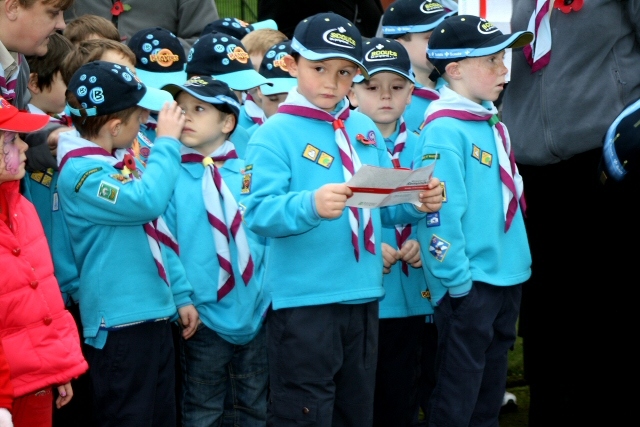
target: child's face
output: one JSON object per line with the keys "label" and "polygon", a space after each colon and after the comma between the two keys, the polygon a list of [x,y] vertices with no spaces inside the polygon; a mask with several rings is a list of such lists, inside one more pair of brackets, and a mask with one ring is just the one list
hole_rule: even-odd
{"label": "child's face", "polygon": [[121,122],[118,134],[114,137],[113,148],[127,148],[131,146],[138,133],[140,130],[140,125],[148,121],[150,111],[139,106],[134,113],[130,116],[126,122]]}
{"label": "child's face", "polygon": [[352,62],[342,59],[330,59],[322,61],[310,61],[300,56],[297,62],[293,61],[287,62],[290,75],[298,78],[298,92],[317,107],[325,111],[330,112],[335,109],[336,105],[349,93],[353,79],[358,71],[358,67]]}
{"label": "child's face", "polygon": [[18,8],[10,10],[15,18],[13,27],[15,31],[12,37],[15,42],[12,46],[7,46],[8,50],[17,51],[26,55],[32,55],[41,56],[46,55],[49,36],[57,30],[62,30],[66,27],[63,16],[63,12],[55,3],[43,4],[42,0],[37,0],[29,9],[19,5],[17,1],[15,3]]}
{"label": "child's face", "polygon": [[27,144],[21,139],[17,133],[6,131],[0,131],[0,183],[8,181],[20,180],[24,177],[25,173],[26,152],[28,148]]}
{"label": "child's face", "polygon": [[56,114],[61,113],[65,110],[66,101],[65,96],[66,86],[59,71],[54,75],[50,88],[44,88],[37,96],[38,107],[48,114]]}
{"label": "child's face", "polygon": [[235,124],[232,115],[226,115],[221,112],[212,105],[197,98],[183,91],[179,93],[176,100],[180,108],[184,111],[186,122],[181,134],[180,141],[186,146],[194,149],[204,156],[207,156],[213,153],[215,149],[222,145]]}
{"label": "child's face", "polygon": [[427,55],[426,55],[428,43],[430,39],[432,32],[431,31],[423,33],[412,33],[410,42],[401,38],[397,39],[405,48],[407,50],[410,60],[413,69],[419,72],[426,73],[424,74],[432,72],[433,67],[427,59]]}
{"label": "child's face", "polygon": [[288,94],[289,93],[284,92],[286,93],[282,93],[270,95],[262,95],[262,108],[267,118],[271,117],[272,115],[276,113],[279,105],[284,102]]}
{"label": "child's face", "polygon": [[504,88],[506,76],[508,71],[503,61],[505,52],[504,50],[496,54],[482,57],[470,58],[466,58],[457,63],[459,70],[459,78],[451,78],[450,81],[451,88],[460,94],[473,101],[479,103],[483,101],[496,101]]}
{"label": "child's face", "polygon": [[404,112],[406,107],[410,102],[413,88],[413,84],[404,77],[394,73],[388,72],[380,72],[371,77],[369,81],[353,85],[353,91],[350,97],[353,105],[357,105],[359,111],[371,118],[378,125],[394,124]]}

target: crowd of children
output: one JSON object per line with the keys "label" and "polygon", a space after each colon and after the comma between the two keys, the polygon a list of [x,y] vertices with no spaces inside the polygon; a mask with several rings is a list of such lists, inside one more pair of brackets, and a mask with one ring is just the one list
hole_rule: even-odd
{"label": "crowd of children", "polygon": [[[329,11],[302,19],[289,41],[273,21],[250,25],[236,19],[223,18],[208,24],[186,53],[177,35],[161,27],[142,29],[123,42],[110,21],[90,14],[74,19],[61,34],[60,14],[72,3],[67,0],[1,0],[0,26],[12,20],[11,9],[30,11],[34,24],[40,10],[54,10],[47,33],[29,47],[0,31],[0,57],[3,66],[0,117],[0,263],[11,274],[0,277],[0,427],[101,426],[413,426],[422,418],[429,427],[497,425],[505,384],[508,349],[513,345],[522,284],[529,276],[531,263],[523,217],[526,204],[506,129],[493,106],[505,85],[504,49],[526,46],[533,39],[530,32],[503,34],[484,19],[458,13],[432,0],[396,0],[382,17],[383,36],[365,40],[351,20]],[[373,208],[350,206],[351,188],[346,184],[363,165],[412,170],[435,162],[435,172],[418,193],[416,202]]]}

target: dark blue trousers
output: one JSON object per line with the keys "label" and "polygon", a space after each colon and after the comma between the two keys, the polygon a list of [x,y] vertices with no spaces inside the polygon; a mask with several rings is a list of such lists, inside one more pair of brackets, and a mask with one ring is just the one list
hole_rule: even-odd
{"label": "dark blue trousers", "polygon": [[328,427],[366,427],[372,425],[373,403],[378,337],[378,300],[363,304],[333,304],[270,310],[266,322],[270,388],[268,408],[268,425],[272,427],[307,426]]}
{"label": "dark blue trousers", "polygon": [[522,285],[506,286],[495,286],[480,282],[473,282],[472,289],[466,297],[454,299],[455,309],[452,305],[452,299],[447,295],[435,309],[435,322],[438,329],[438,347],[436,361],[436,383],[428,407],[429,427],[498,427],[498,420],[503,397],[506,387],[508,360],[508,350],[515,344],[516,334],[516,322],[518,317],[522,291]]}
{"label": "dark blue trousers", "polygon": [[88,346],[87,357],[94,393],[94,412],[97,427],[176,427],[175,372],[175,354],[171,327],[169,321],[159,321],[130,326],[114,331],[110,331],[104,349],[98,349]]}

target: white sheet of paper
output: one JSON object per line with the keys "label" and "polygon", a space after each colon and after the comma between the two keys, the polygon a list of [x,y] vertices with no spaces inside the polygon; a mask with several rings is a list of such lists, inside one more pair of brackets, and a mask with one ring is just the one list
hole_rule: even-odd
{"label": "white sheet of paper", "polygon": [[414,170],[404,169],[386,168],[367,165],[363,165],[346,184],[352,189],[353,195],[347,201],[346,205],[362,208],[372,208],[388,206],[404,203],[411,203],[419,205],[419,193],[425,190],[428,183],[432,177],[435,166],[435,161],[428,165]]}

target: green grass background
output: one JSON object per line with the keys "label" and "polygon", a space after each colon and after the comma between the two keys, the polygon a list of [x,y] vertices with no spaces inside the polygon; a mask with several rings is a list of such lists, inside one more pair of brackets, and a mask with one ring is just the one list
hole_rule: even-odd
{"label": "green grass background", "polygon": [[218,12],[220,18],[237,18],[247,22],[252,23],[257,21],[257,0],[215,0]]}

